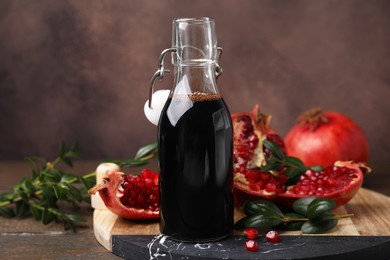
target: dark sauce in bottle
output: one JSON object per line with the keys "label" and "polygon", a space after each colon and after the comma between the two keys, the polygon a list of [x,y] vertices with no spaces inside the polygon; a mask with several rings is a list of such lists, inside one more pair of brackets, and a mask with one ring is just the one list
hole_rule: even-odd
{"label": "dark sauce in bottle", "polygon": [[179,96],[173,96],[169,98],[162,112],[158,129],[159,153],[161,213],[160,229],[162,233],[173,239],[184,241],[191,241],[202,242],[219,240],[230,235],[233,227],[233,189],[232,185],[233,171],[233,132],[230,114],[221,96],[217,93],[207,94],[197,92],[192,94]]}

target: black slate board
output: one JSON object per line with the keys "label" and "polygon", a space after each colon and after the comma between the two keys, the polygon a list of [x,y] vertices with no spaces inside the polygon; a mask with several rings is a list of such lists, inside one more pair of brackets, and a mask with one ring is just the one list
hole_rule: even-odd
{"label": "black slate board", "polygon": [[132,260],[151,259],[189,260],[228,259],[323,259],[341,260],[358,259],[386,260],[390,259],[390,236],[283,236],[281,242],[275,244],[266,242],[263,238],[258,238],[259,246],[259,252],[247,252],[244,247],[245,236],[233,236],[221,241],[212,243],[182,243],[170,240],[161,235],[156,236],[146,235],[114,235],[112,238],[112,252],[117,255],[126,259]]}

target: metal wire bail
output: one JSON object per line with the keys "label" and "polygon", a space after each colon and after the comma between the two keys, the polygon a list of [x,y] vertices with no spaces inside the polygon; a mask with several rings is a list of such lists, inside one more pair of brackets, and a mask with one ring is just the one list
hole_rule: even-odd
{"label": "metal wire bail", "polygon": [[[177,48],[170,48],[163,50],[159,57],[158,68],[157,70],[152,77],[150,83],[149,88],[150,86],[149,93],[149,100],[148,105],[152,110],[152,98],[154,91],[154,85],[156,80],[159,79],[159,80],[163,79],[165,73],[169,73],[171,71],[164,68],[164,61],[165,57],[168,53],[172,53],[177,52]],[[220,65],[219,66],[219,62],[221,58],[223,50],[221,47],[217,47],[218,55],[218,62],[216,62],[215,74],[217,79],[220,75],[221,75],[223,71]]]}
{"label": "metal wire bail", "polygon": [[159,57],[158,68],[157,70],[152,77],[150,83],[149,97],[149,101],[148,104],[149,108],[152,108],[151,103],[152,105],[152,98],[154,91],[154,85],[156,80],[159,79],[163,79],[165,73],[169,73],[170,71],[164,68],[164,61],[165,57],[168,53],[172,53],[177,51],[176,48],[170,48],[163,50]]}
{"label": "metal wire bail", "polygon": [[223,50],[222,47],[217,47],[218,55],[218,62],[216,64],[215,73],[217,80],[218,78],[222,73],[223,72],[222,68],[219,64],[221,59]]}

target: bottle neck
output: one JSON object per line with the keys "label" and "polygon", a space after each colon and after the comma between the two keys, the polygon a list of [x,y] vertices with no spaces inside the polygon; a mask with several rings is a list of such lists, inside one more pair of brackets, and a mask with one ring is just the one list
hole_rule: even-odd
{"label": "bottle neck", "polygon": [[218,93],[218,90],[216,82],[216,77],[215,73],[216,67],[215,63],[208,63],[206,66],[205,64],[199,65],[174,65],[174,80],[172,92],[174,96],[175,95],[199,93],[208,94],[214,94]]}

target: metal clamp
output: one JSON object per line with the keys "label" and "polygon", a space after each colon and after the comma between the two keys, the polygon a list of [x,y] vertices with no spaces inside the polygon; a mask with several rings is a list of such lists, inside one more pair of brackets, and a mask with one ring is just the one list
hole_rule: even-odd
{"label": "metal clamp", "polygon": [[154,92],[154,85],[156,80],[159,79],[163,79],[165,73],[169,73],[170,71],[164,68],[164,62],[165,56],[169,53],[175,52],[177,51],[176,48],[170,48],[163,50],[159,57],[158,68],[157,70],[152,77],[151,81],[150,81],[149,100],[148,104],[149,108],[152,108],[151,104],[152,100],[152,96]]}
{"label": "metal clamp", "polygon": [[[165,73],[169,73],[170,71],[164,68],[164,62],[165,56],[169,53],[173,53],[177,52],[177,48],[169,48],[164,50],[163,50],[159,57],[158,68],[157,70],[152,77],[150,83],[149,97],[149,101],[148,104],[149,108],[152,108],[152,98],[154,91],[154,85],[156,80],[159,79],[159,80],[163,79]],[[218,62],[216,62],[215,75],[217,79],[220,75],[221,75],[223,71],[220,65],[219,66],[219,62],[221,58],[223,50],[221,47],[217,47],[218,55]]]}
{"label": "metal clamp", "polygon": [[218,62],[216,64],[215,73],[217,80],[218,78],[222,73],[223,71],[220,65],[219,64],[220,61],[222,56],[223,50],[221,47],[217,47],[218,55]]}

